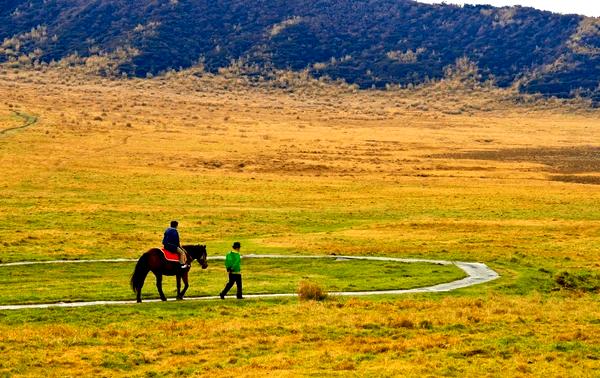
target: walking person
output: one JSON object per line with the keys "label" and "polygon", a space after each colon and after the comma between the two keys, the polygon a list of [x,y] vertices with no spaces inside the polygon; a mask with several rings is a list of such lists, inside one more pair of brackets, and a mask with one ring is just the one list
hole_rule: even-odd
{"label": "walking person", "polygon": [[228,274],[229,280],[222,292],[219,295],[221,299],[225,299],[225,296],[233,286],[235,283],[237,288],[236,295],[237,299],[243,299],[242,292],[241,258],[240,253],[241,244],[238,242],[234,242],[232,246],[232,250],[226,255],[225,262],[225,266],[227,270]]}
{"label": "walking person", "polygon": [[165,249],[171,252],[179,254],[179,261],[181,265],[181,269],[189,268],[189,265],[186,264],[186,252],[181,248],[179,234],[177,229],[178,225],[178,221],[174,220],[170,222],[170,226],[165,230],[163,240],[162,242]]}

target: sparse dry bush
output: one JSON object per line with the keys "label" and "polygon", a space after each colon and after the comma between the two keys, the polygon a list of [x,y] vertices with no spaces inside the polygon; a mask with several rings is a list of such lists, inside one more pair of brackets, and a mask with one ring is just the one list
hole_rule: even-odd
{"label": "sparse dry bush", "polygon": [[317,284],[308,280],[304,280],[300,282],[298,289],[298,295],[301,300],[310,300],[321,301],[327,298],[327,293]]}
{"label": "sparse dry bush", "polygon": [[410,329],[414,328],[414,324],[411,320],[407,319],[400,319],[396,324],[398,327]]}

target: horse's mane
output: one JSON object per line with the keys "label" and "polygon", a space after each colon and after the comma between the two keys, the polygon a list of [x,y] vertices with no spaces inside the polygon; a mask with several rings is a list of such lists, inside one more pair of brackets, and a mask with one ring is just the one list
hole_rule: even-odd
{"label": "horse's mane", "polygon": [[196,245],[184,245],[182,246],[184,250],[188,252],[192,257],[198,258],[202,256],[204,254],[206,254],[206,246],[204,245],[194,244]]}

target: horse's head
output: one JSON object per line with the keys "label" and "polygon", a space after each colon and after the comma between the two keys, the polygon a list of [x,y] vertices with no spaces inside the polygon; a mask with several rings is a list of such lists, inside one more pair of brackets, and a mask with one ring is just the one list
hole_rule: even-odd
{"label": "horse's head", "polygon": [[202,269],[206,269],[208,267],[206,245],[187,245],[183,247],[190,255],[193,259],[197,260],[202,267]]}

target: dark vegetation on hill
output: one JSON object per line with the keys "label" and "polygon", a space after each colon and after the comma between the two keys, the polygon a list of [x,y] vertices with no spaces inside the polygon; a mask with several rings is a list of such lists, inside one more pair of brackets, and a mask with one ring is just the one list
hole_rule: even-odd
{"label": "dark vegetation on hill", "polygon": [[478,65],[481,81],[492,80],[501,87],[516,85],[524,92],[570,97],[579,95],[600,101],[600,20],[574,15],[560,15],[524,7],[502,8],[479,6],[426,5],[407,0],[225,0],[219,1],[197,0],[5,0],[0,5],[0,61],[15,65],[41,64],[56,61],[97,66],[100,73],[144,76],[202,64],[207,71],[215,72],[233,64],[243,66],[248,74],[259,75],[270,68],[304,70],[316,77],[326,76],[356,84],[363,88],[384,87],[388,84],[412,85],[443,77],[447,68],[464,56]]}

